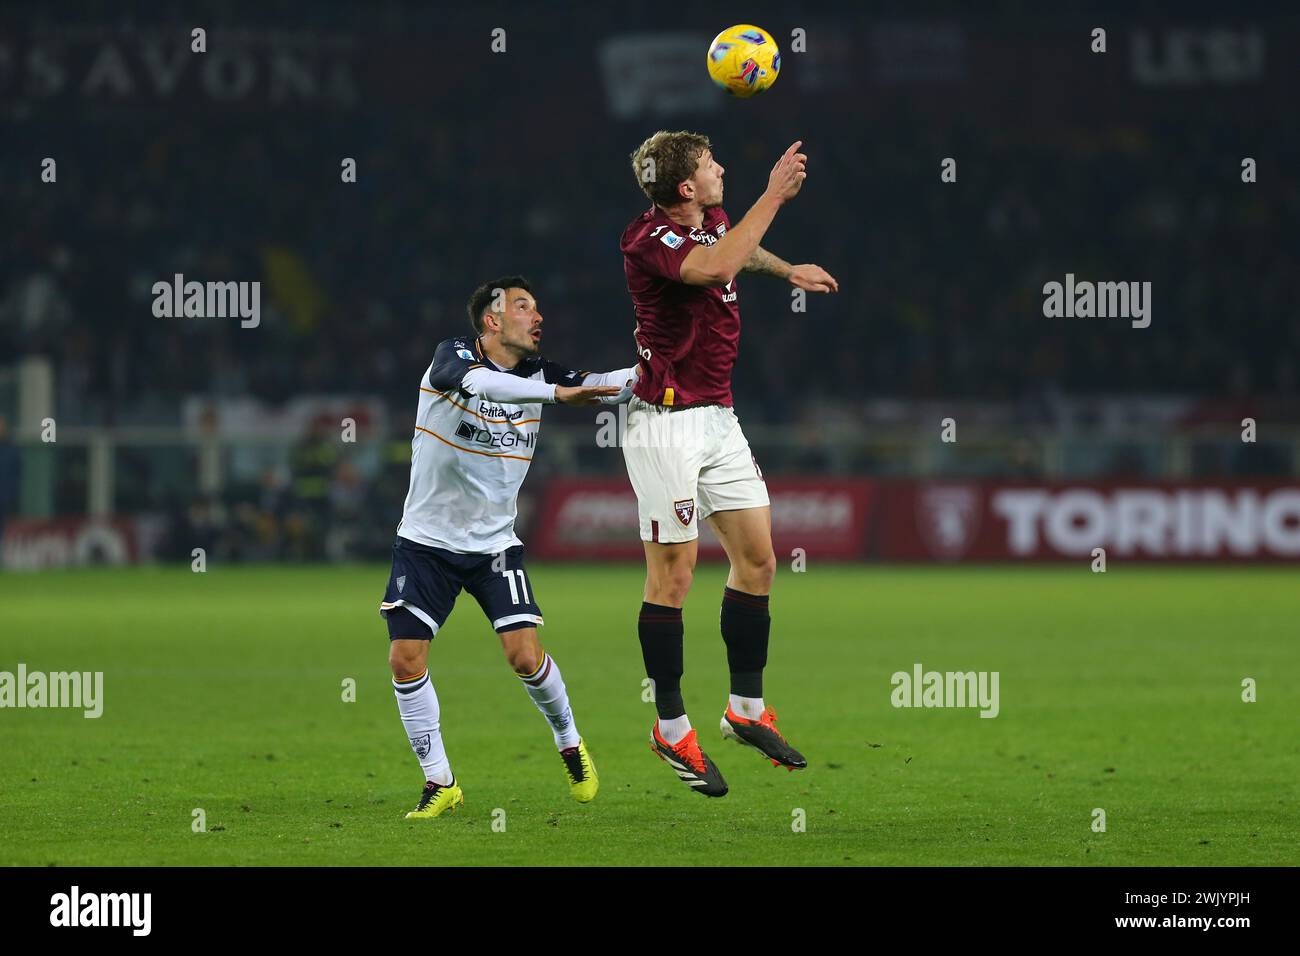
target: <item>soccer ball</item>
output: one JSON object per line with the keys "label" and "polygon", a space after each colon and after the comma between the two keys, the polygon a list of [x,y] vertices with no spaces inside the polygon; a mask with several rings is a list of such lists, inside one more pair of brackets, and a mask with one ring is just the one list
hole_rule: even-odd
{"label": "soccer ball", "polygon": [[771,35],[761,28],[746,23],[723,30],[713,40],[708,51],[707,66],[710,76],[715,83],[736,97],[747,98],[768,88],[775,82],[780,70],[780,52]]}

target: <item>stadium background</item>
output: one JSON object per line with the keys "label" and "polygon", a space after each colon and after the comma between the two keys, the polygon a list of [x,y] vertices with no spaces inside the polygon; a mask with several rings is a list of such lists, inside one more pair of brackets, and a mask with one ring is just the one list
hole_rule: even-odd
{"label": "stadium background", "polygon": [[[772,95],[741,103],[717,97],[696,61],[711,31],[666,29],[650,15],[588,8],[581,16],[505,9],[507,53],[484,54],[495,11],[325,8],[310,21],[275,5],[238,19],[209,6],[210,53],[188,54],[188,20],[117,5],[89,6],[74,24],[35,5],[5,15],[0,75],[5,144],[0,267],[0,457],[8,568],[35,568],[83,560],[181,559],[202,546],[215,561],[383,558],[405,493],[415,387],[437,341],[466,329],[463,301],[482,277],[518,269],[534,279],[547,322],[544,353],[581,367],[613,368],[630,362],[632,319],[616,239],[643,206],[626,158],[647,132],[662,126],[707,130],[727,171],[727,207],[738,218],[762,189],[772,158],[797,135],[812,155],[810,187],[782,212],[765,243],[783,257],[825,265],[844,288],[793,313],[788,287],[756,276],[742,280],[745,324],[735,401],[778,501],[776,520],[794,539],[829,535],[827,556],[941,558],[1027,556],[976,538],[1009,527],[988,503],[1001,480],[1098,491],[1059,520],[1136,557],[1293,557],[1300,551],[1295,500],[1285,493],[1300,460],[1294,223],[1299,212],[1296,124],[1277,122],[1283,74],[1297,50],[1295,19],[1108,20],[1110,52],[1097,56],[1076,40],[1081,21],[1020,15],[984,20],[809,10],[805,16],[759,8],[779,37],[806,29],[810,53],[791,52]],[[636,554],[621,454],[599,444],[596,412],[553,409],[523,499],[525,538],[544,554]],[[1151,281],[1154,322],[1140,331],[1121,319],[1044,319],[1041,286],[1070,272],[1082,279]],[[178,272],[193,280],[261,280],[264,318],[256,330],[229,319],[155,319],[150,286]],[[1208,489],[1211,529],[1180,530],[1173,495],[1121,507],[1113,489],[1140,481]],[[1080,542],[1045,540],[1029,556],[1077,556]],[[1130,512],[1150,506],[1158,529],[1122,530]],[[558,511],[587,517],[585,527],[549,533]],[[1268,481],[1256,502],[1241,503],[1240,482]],[[38,179],[44,156],[58,158],[57,186]],[[941,183],[939,162],[957,158],[959,182]],[[1258,161],[1259,182],[1241,182],[1241,157]],[[357,183],[340,182],[342,157],[357,159]],[[1240,440],[1246,416],[1258,420],[1257,442]],[[942,419],[955,420],[957,442],[940,441]],[[57,441],[41,441],[43,419],[57,423]],[[357,422],[355,442],[342,441],[344,417]],[[906,511],[916,520],[882,524],[885,515]],[[612,481],[564,487],[571,476]]]}
{"label": "stadium background", "polygon": [[[1299,672],[1300,426],[1295,78],[1300,21],[1293,12],[1134,14],[1122,3],[1089,17],[1044,14],[1036,3],[946,7],[725,4],[700,17],[626,5],[190,4],[14,2],[0,14],[0,670],[102,672],[103,718],[40,709],[0,710],[0,864],[773,864],[1296,865]],[[603,783],[595,805],[570,805],[546,738],[473,605],[456,610],[430,659],[467,813],[420,834],[398,816],[414,803],[419,777],[395,717],[378,604],[407,481],[416,387],[438,341],[464,330],[469,289],[503,271],[530,275],[546,318],[545,355],[589,369],[629,364],[633,323],[617,238],[643,207],[627,154],[659,127],[706,130],[726,171],[728,212],[742,216],[788,143],[805,140],[811,177],[764,240],[781,257],[824,265],[843,290],[792,312],[789,288],[758,276],[740,278],[744,336],[735,376],[736,407],[773,493],[778,566],[767,695],[812,766],[796,776],[710,745],[733,790],[724,802],[696,799],[644,750],[651,717],[633,623],[643,577],[622,456],[595,410],[550,408],[520,506],[531,577]],[[767,27],[785,48],[782,76],[768,95],[740,103],[706,81],[703,51],[717,29],[747,20]],[[686,607],[686,697],[705,732],[727,672],[716,616],[725,568],[704,563]],[[892,705],[891,675],[915,667],[1002,674],[999,717]],[[1042,285],[1065,278],[1153,283],[1152,323],[1042,316]],[[262,320],[154,318],[151,286],[179,272],[188,280],[262,282]],[[208,53],[188,52],[192,27],[208,29]],[[1087,48],[1096,25],[1109,31],[1104,56]],[[357,183],[340,182],[342,158],[356,158]],[[57,183],[40,181],[43,158],[57,159]],[[1241,181],[1242,158],[1257,161],[1258,182]],[[939,180],[947,156],[957,159],[957,183]]]}

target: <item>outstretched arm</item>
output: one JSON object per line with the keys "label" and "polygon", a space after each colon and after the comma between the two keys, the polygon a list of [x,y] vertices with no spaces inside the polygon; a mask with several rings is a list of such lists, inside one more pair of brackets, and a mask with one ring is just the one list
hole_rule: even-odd
{"label": "outstretched arm", "polygon": [[793,285],[806,291],[827,292],[838,292],[838,283],[832,276],[819,266],[812,264],[793,265],[758,246],[745,262],[742,272],[774,276],[787,281]]}
{"label": "outstretched arm", "polygon": [[462,390],[490,401],[512,404],[535,403],[551,404],[562,401],[556,385],[489,369],[481,366],[466,371],[459,383]]}
{"label": "outstretched arm", "polygon": [[542,368],[545,381],[555,383],[555,402],[576,405],[600,403],[613,404],[628,400],[638,372],[636,367],[603,373],[593,373],[575,370],[548,360]]}
{"label": "outstretched arm", "polygon": [[463,338],[447,339],[437,347],[427,378],[428,387],[439,392],[458,391],[466,396],[477,395],[492,401],[511,403],[539,402],[552,403],[558,400],[554,385],[496,371],[487,367],[474,351],[470,341]]}
{"label": "outstretched arm", "polygon": [[617,394],[601,398],[601,402],[607,404],[621,404],[629,400],[640,372],[639,365],[604,373],[590,373],[583,380],[583,386],[617,386],[620,390]]}
{"label": "outstretched arm", "polygon": [[441,392],[456,390],[465,395],[474,395],[492,401],[510,404],[539,403],[587,404],[609,399],[619,394],[623,382],[608,384],[583,382],[584,373],[571,372],[548,362],[543,380],[497,371],[485,366],[465,338],[448,339],[438,346],[428,374],[428,384],[431,389]]}

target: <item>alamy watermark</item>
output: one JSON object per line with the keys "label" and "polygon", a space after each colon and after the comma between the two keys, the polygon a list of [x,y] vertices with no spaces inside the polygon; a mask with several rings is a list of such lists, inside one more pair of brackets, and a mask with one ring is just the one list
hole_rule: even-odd
{"label": "alamy watermark", "polygon": [[183,274],[176,273],[171,283],[164,281],[154,283],[151,290],[154,296],[153,315],[160,318],[176,318],[187,317],[216,318],[239,317],[242,328],[256,328],[260,323],[260,281],[185,282]]}
{"label": "alamy watermark", "polygon": [[903,671],[895,672],[891,678],[891,704],[896,708],[921,707],[980,708],[980,718],[995,718],[1000,711],[999,692],[1000,672],[950,672],[924,671],[921,662],[916,662],[911,673]]}
{"label": "alamy watermark", "polygon": [[[718,421],[708,413],[712,407],[673,407],[653,405],[634,399],[615,408],[601,410],[596,417],[596,446],[603,448],[658,448],[688,451],[705,447],[715,438],[718,427]],[[634,420],[630,415],[633,410],[637,416]]]}
{"label": "alamy watermark", "polygon": [[83,709],[85,719],[99,718],[103,711],[103,672],[54,672],[28,671],[25,664],[20,662],[16,672],[0,671],[0,708],[62,708]]}
{"label": "alamy watermark", "polygon": [[148,936],[151,931],[151,912],[152,894],[147,892],[115,893],[82,893],[78,885],[73,885],[68,893],[57,893],[51,896],[50,925],[54,927],[130,927],[134,936]]}
{"label": "alamy watermark", "polygon": [[1132,328],[1147,328],[1151,322],[1151,282],[1075,281],[1074,273],[1066,273],[1065,283],[1050,281],[1043,285],[1043,315],[1050,318],[1065,317],[1130,318]]}

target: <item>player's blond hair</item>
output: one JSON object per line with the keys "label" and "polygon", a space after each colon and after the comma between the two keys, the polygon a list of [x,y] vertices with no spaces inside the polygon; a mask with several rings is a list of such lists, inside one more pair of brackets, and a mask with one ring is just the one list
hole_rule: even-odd
{"label": "player's blond hair", "polygon": [[693,175],[704,152],[712,147],[708,137],[702,134],[685,131],[661,131],[648,137],[631,155],[632,168],[639,186],[655,204],[665,207],[675,206],[683,201],[677,187]]}

